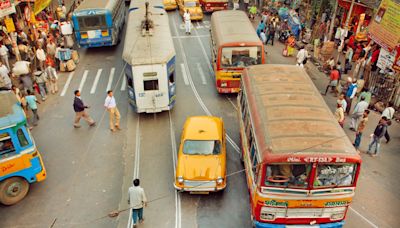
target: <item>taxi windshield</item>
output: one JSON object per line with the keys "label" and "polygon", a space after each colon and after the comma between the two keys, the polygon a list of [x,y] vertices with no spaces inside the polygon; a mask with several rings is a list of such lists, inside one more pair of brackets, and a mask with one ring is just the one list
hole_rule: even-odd
{"label": "taxi windshield", "polygon": [[311,172],[312,166],[309,164],[271,164],[267,166],[266,171],[265,184],[266,186],[283,187],[305,188],[308,186],[309,176]]}
{"label": "taxi windshield", "polygon": [[216,155],[220,154],[221,150],[221,145],[220,141],[216,140],[187,140],[184,142],[183,149],[183,153],[189,155]]}
{"label": "taxi windshield", "polygon": [[185,7],[194,7],[198,6],[197,2],[195,1],[185,1],[184,4]]}
{"label": "taxi windshield", "polygon": [[259,46],[250,46],[246,47],[225,47],[222,49],[221,62],[221,67],[224,68],[242,68],[253,65],[260,64],[261,64],[261,47]]}

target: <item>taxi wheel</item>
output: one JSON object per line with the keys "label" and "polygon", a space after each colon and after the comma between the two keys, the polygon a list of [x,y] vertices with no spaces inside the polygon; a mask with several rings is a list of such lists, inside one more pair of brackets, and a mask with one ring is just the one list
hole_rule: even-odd
{"label": "taxi wheel", "polygon": [[24,198],[27,194],[29,190],[29,184],[24,178],[18,177],[12,177],[7,179],[0,183],[0,203],[4,204],[5,205],[12,205],[17,203]]}

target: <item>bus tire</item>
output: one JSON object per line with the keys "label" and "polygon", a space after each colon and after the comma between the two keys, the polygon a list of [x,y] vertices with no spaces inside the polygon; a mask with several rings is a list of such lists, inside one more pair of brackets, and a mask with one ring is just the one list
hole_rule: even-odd
{"label": "bus tire", "polygon": [[8,206],[11,205],[15,204],[22,200],[27,194],[29,190],[29,184],[24,178],[20,177],[12,177],[5,180],[0,183],[0,203],[1,203]]}

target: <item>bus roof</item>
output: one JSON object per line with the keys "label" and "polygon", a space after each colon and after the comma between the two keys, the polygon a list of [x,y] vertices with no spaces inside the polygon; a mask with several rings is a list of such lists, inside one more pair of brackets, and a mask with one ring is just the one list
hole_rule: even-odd
{"label": "bus roof", "polygon": [[259,126],[255,128],[255,136],[260,154],[263,159],[268,159],[268,154],[287,157],[294,156],[308,156],[312,155],[323,156],[349,156],[357,160],[360,158],[344,131],[339,125],[317,89],[303,68],[296,66],[267,64],[269,65],[258,65],[247,68],[242,78],[243,82],[243,88],[249,104],[250,114],[254,126]]}
{"label": "bus roof", "polygon": [[137,65],[158,64],[167,63],[171,58],[175,56],[175,51],[171,33],[170,30],[168,16],[164,9],[159,8],[158,6],[159,1],[151,1],[149,7],[149,11],[153,14],[149,16],[153,20],[154,26],[153,31],[151,36],[147,35],[142,37],[142,22],[145,18],[145,0],[137,0],[134,4],[131,3],[126,32],[123,52],[123,56],[124,61],[131,65]]}
{"label": "bus roof", "polygon": [[103,9],[112,10],[117,4],[118,1],[122,1],[120,0],[85,0],[73,11],[76,12],[82,10],[99,9]]}
{"label": "bus roof", "polygon": [[26,120],[25,115],[21,107],[18,103],[18,101],[14,93],[13,93],[9,91],[4,91],[0,92],[0,129],[17,124]]}
{"label": "bus roof", "polygon": [[222,45],[231,43],[256,42],[262,45],[261,41],[257,35],[255,30],[253,26],[247,16],[243,11],[235,10],[224,10],[214,12],[211,17],[211,28],[213,39],[215,40],[217,47]]}

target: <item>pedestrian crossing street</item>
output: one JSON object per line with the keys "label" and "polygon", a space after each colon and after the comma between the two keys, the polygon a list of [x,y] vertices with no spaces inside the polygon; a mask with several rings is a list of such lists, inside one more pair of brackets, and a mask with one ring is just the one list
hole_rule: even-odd
{"label": "pedestrian crossing street", "polygon": [[[78,88],[82,93],[88,92],[91,94],[96,94],[97,91],[103,93],[109,90],[115,90],[119,89],[121,91],[126,91],[126,79],[123,74],[121,80],[119,80],[121,75],[115,76],[116,69],[113,67],[108,70],[99,69],[95,70],[84,70],[83,74],[79,75],[76,71],[66,73],[67,79],[61,91],[60,96],[64,97],[67,93],[71,93]],[[74,86],[78,81],[80,86]],[[102,86],[106,82],[106,87]]]}

